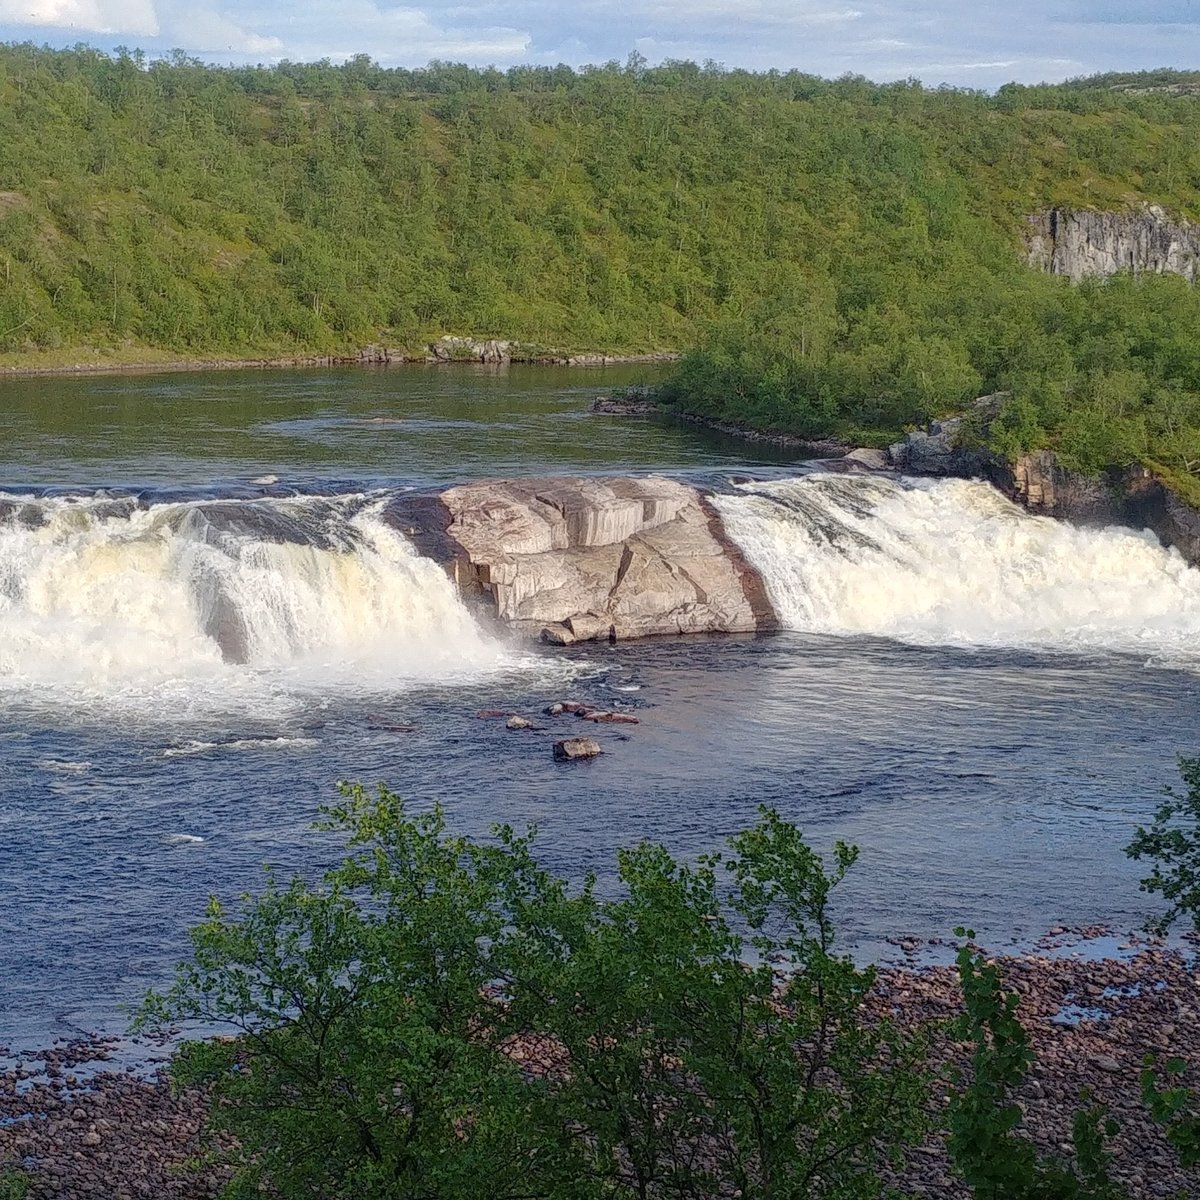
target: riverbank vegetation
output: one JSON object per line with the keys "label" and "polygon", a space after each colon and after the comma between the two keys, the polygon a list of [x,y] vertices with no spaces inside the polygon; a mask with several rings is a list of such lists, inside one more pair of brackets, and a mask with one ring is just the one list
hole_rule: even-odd
{"label": "riverbank vegetation", "polygon": [[997,400],[974,414],[971,433],[1007,459],[1034,449],[1053,448],[1066,466],[1088,472],[1140,462],[1168,477],[1200,475],[1200,291],[1178,276],[1121,276],[1075,284],[1008,264],[985,279],[952,271],[924,277],[914,271],[898,289],[891,261],[862,266],[862,294],[828,278],[812,294],[777,292],[740,314],[718,318],[661,387],[660,398],[692,414],[760,429],[881,446],[933,418],[969,411],[972,398],[996,394]]}
{"label": "riverbank vegetation", "polygon": [[[1021,1107],[1043,1092],[1022,1091],[1037,1055],[1021,1017],[1022,994],[1007,988],[1000,967],[967,940],[957,953],[958,1015],[910,1006],[920,980],[880,991],[877,972],[837,951],[830,905],[857,852],[838,843],[829,869],[793,826],[769,810],[719,854],[682,864],[660,846],[644,844],[621,852],[615,890],[590,878],[571,886],[538,865],[532,839],[502,828],[486,843],[451,835],[438,811],[414,815],[384,788],[376,798],[349,786],[322,824],[346,836],[350,855],[316,884],[278,881],[231,913],[214,899],[172,990],[149,998],[140,1020],[153,1026],[186,1020],[233,1029],[234,1038],[185,1043],[173,1069],[177,1083],[211,1087],[211,1116],[232,1195],[476,1198],[482,1178],[497,1197],[817,1197],[868,1200],[918,1177],[924,1195],[965,1188],[980,1200],[1119,1200],[1128,1194],[1112,1149],[1122,1126],[1096,1103],[1067,1098],[1070,1137],[1049,1151],[1032,1138]],[[1144,1117],[1132,1144],[1140,1180],[1161,1195],[1165,1174],[1146,1176],[1142,1161],[1155,1120],[1186,1171],[1200,1161],[1187,1063],[1176,1059],[1143,1071]],[[1195,845],[1200,761],[1183,763],[1188,795],[1170,797],[1130,851],[1155,859]],[[1176,915],[1195,915],[1194,893],[1177,890],[1178,853],[1146,883],[1174,900]],[[930,1154],[949,1156],[930,1174]]]}
{"label": "riverbank vegetation", "polygon": [[[1129,77],[1038,88],[1004,87],[997,95],[778,72],[757,74],[678,62],[650,69],[634,55],[626,65],[478,70],[442,63],[417,71],[379,69],[363,56],[346,63],[221,69],[189,60],[12,45],[0,49],[0,352],[29,362],[83,348],[128,358],[140,346],[181,356],[331,353],[381,341],[404,348],[444,332],[511,338],[530,346],[634,351],[741,342],[763,372],[744,418],[811,427],[820,413],[881,429],[969,392],[1023,332],[1018,322],[994,352],[974,345],[1013,312],[1025,217],[1058,204],[1122,208],[1145,199],[1196,216],[1197,99],[1184,77]],[[788,340],[803,366],[838,360],[794,414],[779,407],[791,378],[771,347]],[[962,305],[977,315],[966,346],[958,331]],[[900,397],[877,399],[895,381]]]}

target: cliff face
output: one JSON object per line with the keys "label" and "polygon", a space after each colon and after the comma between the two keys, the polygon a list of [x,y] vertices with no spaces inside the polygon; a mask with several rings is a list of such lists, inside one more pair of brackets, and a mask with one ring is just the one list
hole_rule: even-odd
{"label": "cliff face", "polygon": [[1029,218],[1030,226],[1028,262],[1035,266],[1078,282],[1086,277],[1105,277],[1121,271],[1179,274],[1194,284],[1200,277],[1200,225],[1174,222],[1158,206],[1147,206],[1143,211],[1126,213],[1054,210]]}
{"label": "cliff face", "polygon": [[1151,530],[1165,546],[1174,547],[1191,565],[1200,566],[1200,514],[1144,467],[1133,467],[1100,476],[1087,475],[1064,468],[1051,451],[1040,451],[1020,457],[1010,465],[997,465],[991,472],[992,483],[1033,512],[1081,523],[1117,524]]}

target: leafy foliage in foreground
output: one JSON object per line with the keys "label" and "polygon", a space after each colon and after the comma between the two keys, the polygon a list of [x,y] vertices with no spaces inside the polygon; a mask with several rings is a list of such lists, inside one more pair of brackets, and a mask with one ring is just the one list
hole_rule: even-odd
{"label": "leafy foliage in foreground", "polygon": [[[1190,920],[1194,931],[1200,931],[1200,757],[1180,757],[1179,766],[1185,790],[1166,789],[1149,829],[1139,826],[1125,853],[1135,860],[1148,859],[1153,863],[1151,874],[1140,882],[1143,891],[1160,894],[1170,905],[1164,914],[1147,925],[1150,930],[1163,936],[1178,919]],[[1167,1137],[1186,1166],[1200,1165],[1200,1092],[1183,1084],[1189,1064],[1173,1056],[1161,1064],[1153,1054],[1146,1059],[1141,1077],[1142,1099],[1155,1119],[1167,1129]]]}
{"label": "leafy foliage in foreground", "polygon": [[1200,931],[1200,757],[1192,758],[1182,757],[1179,764],[1185,790],[1166,789],[1149,829],[1139,826],[1126,852],[1133,860],[1149,859],[1153,863],[1151,874],[1140,882],[1143,891],[1160,894],[1169,904],[1167,911],[1150,925],[1155,933],[1164,934],[1180,917],[1190,920],[1195,930]]}
{"label": "leafy foliage in foreground", "polygon": [[0,1200],[25,1200],[29,1191],[29,1182],[27,1174],[19,1169],[0,1166]]}
{"label": "leafy foliage in foreground", "polygon": [[[274,883],[232,915],[214,900],[170,992],[148,996],[140,1025],[190,1021],[233,1027],[237,1036],[185,1044],[173,1067],[177,1082],[211,1087],[213,1124],[236,1137],[216,1144],[235,1170],[227,1194],[453,1200],[489,1193],[508,1200],[740,1196],[864,1200],[885,1196],[910,1147],[934,1132],[930,1085],[947,1083],[928,1038],[944,1030],[900,1028],[869,1003],[875,976],[835,952],[829,901],[858,854],[839,842],[831,872],[792,826],[768,809],[720,855],[681,865],[659,846],[645,844],[620,853],[617,894],[603,897],[592,877],[574,888],[537,865],[531,838],[501,827],[487,844],[449,834],[439,811],[414,815],[385,788],[375,797],[348,785],[322,825],[347,837],[350,855],[315,885]],[[1106,1143],[1119,1129],[1104,1109],[1087,1101],[1074,1118],[1071,1154],[1045,1153],[1029,1138],[1016,1094],[1035,1060],[1030,1041],[997,966],[961,930],[957,962],[964,1011],[949,1031],[971,1054],[951,1075],[943,1123],[950,1160],[977,1200],[1121,1200]],[[1181,1059],[1146,1061],[1141,1098],[1186,1168],[1200,1164],[1200,1108]],[[1191,871],[1170,834],[1196,839],[1200,760],[1181,760],[1189,796],[1172,796],[1132,846],[1157,861],[1166,845],[1176,873]],[[1176,892],[1176,913],[1197,917],[1193,893]]]}
{"label": "leafy foliage in foreground", "polygon": [[[643,845],[620,855],[620,894],[603,899],[590,879],[574,890],[536,865],[529,841],[504,828],[487,846],[449,835],[438,812],[412,817],[393,795],[349,789],[327,824],[348,834],[352,855],[318,885],[273,885],[233,916],[216,903],[193,933],[194,956],[167,995],[150,997],[142,1020],[231,1024],[237,1040],[188,1043],[175,1067],[179,1080],[214,1086],[213,1118],[235,1134],[241,1147],[232,1194],[343,1197],[478,1197],[482,1184],[495,1197],[723,1196],[863,1198],[883,1194],[882,1175],[923,1132],[923,1045],[862,1008],[874,975],[834,952],[828,899],[855,856],[841,845],[831,875],[792,827],[770,812],[732,843],[729,856],[683,866],[659,846]],[[744,961],[747,936],[756,961]]]}
{"label": "leafy foliage in foreground", "polygon": [[[586,69],[519,67],[503,73],[438,63],[420,71],[384,70],[368,61],[235,69],[86,49],[54,51],[27,45],[0,46],[0,352],[35,354],[91,344],[112,351],[131,343],[180,353],[335,350],[385,337],[401,345],[444,330],[592,349],[684,348],[720,316],[736,331],[773,296],[782,315],[766,336],[794,337],[800,362],[819,364],[837,348],[829,386],[795,393],[863,424],[897,420],[968,393],[1024,331],[1014,321],[1024,216],[1052,206],[1122,208],[1146,199],[1194,216],[1200,167],[1199,100],[1182,78],[1137,77],[983,93],[776,72],[757,74],[677,61],[649,69],[641,59]],[[778,420],[772,400],[784,383],[771,375],[747,420]],[[894,409],[872,414],[884,383],[904,393]],[[956,314],[965,302],[975,316],[969,345],[960,338]]]}

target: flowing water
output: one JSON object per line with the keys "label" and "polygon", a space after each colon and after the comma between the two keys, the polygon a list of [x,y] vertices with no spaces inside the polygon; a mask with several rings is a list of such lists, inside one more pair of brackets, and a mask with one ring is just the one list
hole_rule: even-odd
{"label": "flowing water", "polygon": [[[1025,515],[983,484],[838,475],[682,426],[588,415],[591,397],[633,373],[444,369],[4,381],[0,427],[0,815],[0,1040],[32,1045],[83,1028],[119,1029],[144,987],[165,982],[209,891],[228,897],[258,885],[263,864],[315,874],[339,847],[310,824],[341,778],[386,782],[419,805],[441,799],[454,826],[481,835],[496,821],[539,825],[542,856],[557,871],[610,873],[614,848],[649,835],[687,855],[714,847],[770,802],[824,847],[841,837],[863,847],[840,908],[849,943],[872,955],[889,935],[941,936],[964,920],[996,942],[1035,938],[1054,924],[1105,921],[1129,930],[1147,913],[1122,847],[1152,809],[1179,753],[1195,753],[1200,699],[1200,573],[1138,531],[1074,528]],[[552,649],[509,643],[477,627],[437,565],[420,557],[386,519],[388,501],[402,491],[493,474],[653,470],[708,482],[732,536],[760,571],[788,631],[764,638],[702,638]],[[474,714],[491,707],[531,714],[567,695],[630,709],[642,723],[600,730],[607,754],[590,764],[554,764],[549,743],[575,728],[570,717],[521,734]]]}

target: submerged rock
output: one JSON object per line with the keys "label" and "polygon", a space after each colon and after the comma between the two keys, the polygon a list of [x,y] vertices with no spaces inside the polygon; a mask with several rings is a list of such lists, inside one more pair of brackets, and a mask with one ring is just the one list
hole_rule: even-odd
{"label": "submerged rock", "polygon": [[651,397],[647,388],[630,389],[625,395],[605,396],[596,397],[590,409],[594,414],[624,416],[648,415],[658,412],[661,406]]}
{"label": "submerged rock", "polygon": [[553,757],[559,761],[570,761],[580,759],[596,757],[602,753],[601,747],[595,739],[587,737],[566,738],[555,743],[553,749]]}

